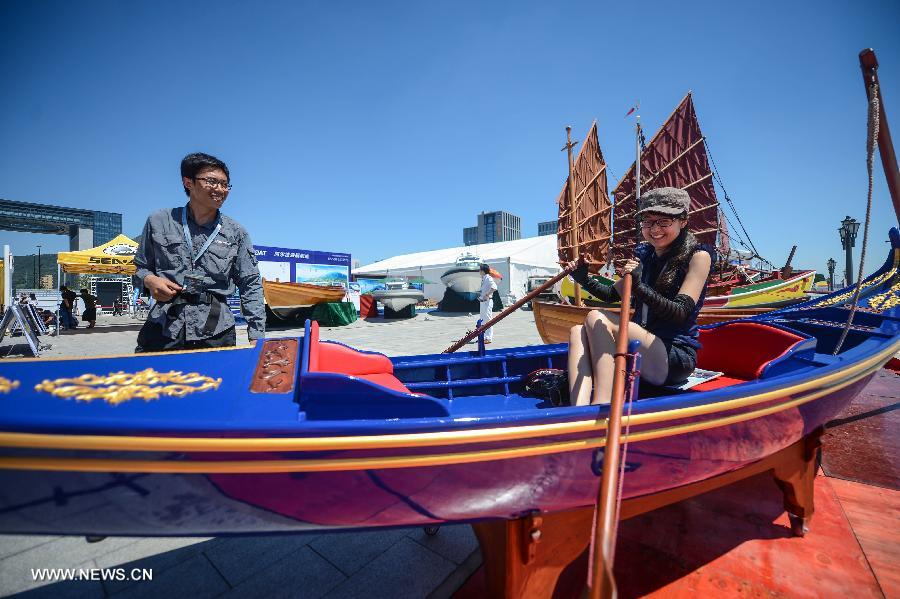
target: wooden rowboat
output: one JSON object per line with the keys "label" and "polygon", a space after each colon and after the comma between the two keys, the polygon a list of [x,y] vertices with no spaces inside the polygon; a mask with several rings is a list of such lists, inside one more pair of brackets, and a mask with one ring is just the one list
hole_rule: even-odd
{"label": "wooden rowboat", "polygon": [[337,302],[342,300],[346,293],[345,287],[338,285],[320,285],[304,283],[275,282],[263,279],[263,290],[266,303],[272,313],[283,319],[292,319],[300,310],[320,303]]}
{"label": "wooden rowboat", "polygon": [[[728,293],[720,295],[708,295],[704,302],[704,308],[729,309],[771,309],[799,303],[807,299],[807,293],[815,280],[816,270],[807,270],[795,273],[787,279],[781,279],[777,273],[769,278],[756,282],[732,287]],[[561,294],[572,302],[574,295],[574,283],[567,277],[561,284]],[[591,295],[582,290],[582,298],[586,303],[603,304]],[[600,283],[609,284],[615,282],[604,277],[600,277]],[[730,318],[741,318],[738,314]]]}
{"label": "wooden rowboat", "polygon": [[[570,329],[574,326],[583,324],[585,318],[591,310],[602,309],[616,313],[620,310],[618,306],[601,308],[588,306],[581,307],[553,302],[546,302],[534,301],[532,305],[535,319],[535,323],[542,340],[547,344],[560,343],[568,343]],[[703,325],[750,317],[770,312],[772,308],[752,308],[736,309],[702,308],[698,318],[698,324]]]}

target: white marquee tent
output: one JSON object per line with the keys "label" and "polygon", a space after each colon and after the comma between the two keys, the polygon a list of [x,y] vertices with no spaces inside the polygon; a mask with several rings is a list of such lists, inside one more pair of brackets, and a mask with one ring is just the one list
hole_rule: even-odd
{"label": "white marquee tent", "polygon": [[456,247],[397,256],[354,269],[353,274],[358,278],[371,276],[423,277],[426,281],[424,289],[426,299],[441,300],[444,294],[445,287],[440,280],[441,275],[455,264],[457,258],[467,252],[474,253],[502,275],[503,279],[498,281],[498,289],[505,305],[525,295],[529,276],[551,276],[559,272],[555,234],[503,242]]}

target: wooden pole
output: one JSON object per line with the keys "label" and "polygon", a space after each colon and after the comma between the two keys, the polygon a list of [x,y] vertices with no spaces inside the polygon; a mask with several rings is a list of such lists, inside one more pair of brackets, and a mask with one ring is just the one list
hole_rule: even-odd
{"label": "wooden pole", "polygon": [[614,554],[613,550],[617,531],[616,508],[618,486],[621,424],[625,395],[625,382],[627,365],[626,354],[628,350],[632,274],[628,273],[623,277],[621,310],[614,362],[614,376],[607,428],[607,437],[604,450],[601,483],[598,492],[598,508],[595,513],[592,565],[592,576],[589,595],[591,599],[605,599],[616,596],[616,587],[613,572]]}
{"label": "wooden pole", "polygon": [[483,331],[492,326],[529,301],[534,298],[572,272],[580,265],[581,261],[577,259],[573,266],[565,268],[555,276],[539,287],[535,289],[491,319],[486,323],[472,331],[468,332],[465,336],[446,349],[441,353],[453,353],[462,347],[471,340],[475,338]]}
{"label": "wooden pole", "polygon": [[877,74],[878,64],[874,51],[870,48],[860,52],[859,56],[867,97],[871,91],[871,83],[877,85],[877,95],[879,106],[879,129],[877,141],[885,175],[895,211],[895,215],[900,223],[900,173],[889,129],[883,100]]}
{"label": "wooden pole", "polygon": [[[574,168],[572,150],[577,142],[573,142],[571,138],[571,126],[566,126],[566,130],[567,142],[564,148],[567,152],[568,164],[568,189],[569,205],[571,213],[571,217],[573,241],[573,259],[578,260],[580,252],[580,244],[578,224],[577,198],[575,193]],[[581,287],[576,281],[574,288],[574,298],[576,306],[582,306]]]}

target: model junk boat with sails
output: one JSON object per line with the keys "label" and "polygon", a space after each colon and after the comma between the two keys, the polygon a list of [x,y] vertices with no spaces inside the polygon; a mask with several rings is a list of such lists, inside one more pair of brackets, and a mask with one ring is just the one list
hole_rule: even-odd
{"label": "model junk boat with sails", "polygon": [[[513,518],[593,505],[598,494],[596,467],[608,434],[609,405],[558,407],[523,392],[523,378],[538,367],[566,368],[567,345],[561,344],[454,353],[389,357],[321,339],[317,323],[308,323],[301,339],[269,339],[246,347],[174,353],[76,359],[0,361],[0,533],[123,535],[206,535],[403,526]],[[698,366],[724,374],[690,389],[649,388],[632,369],[634,406],[624,420],[630,428],[628,463],[623,489],[624,498],[649,497],[742,469],[797,443],[840,413],[900,347],[900,231],[889,230],[890,249],[883,266],[858,284],[801,304],[744,319],[701,327]]]}
{"label": "model junk boat with sails", "polygon": [[[639,231],[636,219],[635,181],[643,173],[640,184],[642,192],[661,187],[679,187],[691,196],[689,227],[700,243],[716,249],[719,259],[714,264],[706,298],[698,319],[702,325],[749,316],[802,301],[815,280],[815,270],[792,272],[787,269],[765,273],[728,262],[731,238],[726,219],[717,199],[703,135],[693,105],[692,95],[688,93],[646,147],[638,150],[641,162],[639,171],[634,163],[612,192],[617,202],[611,204],[607,190],[606,164],[599,146],[596,121],[592,126],[570,170],[570,175],[557,200],[559,211],[557,240],[560,262],[571,261],[577,253],[587,256],[592,272],[602,272],[608,265],[620,264],[633,253]],[[567,342],[570,328],[581,323],[589,310],[579,305],[551,302],[534,302],[535,322],[542,339],[548,343]],[[574,300],[574,285],[568,278],[561,282],[561,294]],[[585,293],[587,304],[616,309]],[[600,281],[611,285],[613,279],[599,275]]]}

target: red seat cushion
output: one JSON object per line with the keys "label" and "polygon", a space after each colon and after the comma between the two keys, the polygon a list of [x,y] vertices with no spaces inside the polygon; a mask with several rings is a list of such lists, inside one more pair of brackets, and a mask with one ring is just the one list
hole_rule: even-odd
{"label": "red seat cushion", "polygon": [[734,385],[746,382],[745,380],[724,376],[719,376],[717,378],[701,383],[690,388],[689,391],[709,391]]}
{"label": "red seat cushion", "polygon": [[309,344],[309,372],[327,372],[355,376],[386,388],[403,393],[412,393],[399,379],[393,375],[393,363],[383,354],[362,352],[340,344],[328,342],[320,342],[318,324],[314,321],[310,325]]}
{"label": "red seat cushion", "polygon": [[336,343],[320,342],[318,346],[318,354],[317,371],[341,373],[351,375],[393,374],[393,365],[387,357],[381,354],[373,353],[365,353]]}
{"label": "red seat cushion", "polygon": [[701,329],[699,340],[701,346],[697,358],[697,368],[722,372],[731,377],[745,381],[759,378],[765,368],[769,363],[783,355],[803,339],[798,335],[756,322],[735,322],[708,329]]}
{"label": "red seat cushion", "polygon": [[315,321],[311,321],[309,335],[310,337],[308,345],[309,349],[308,369],[311,373],[317,371],[319,367],[319,324]]}

